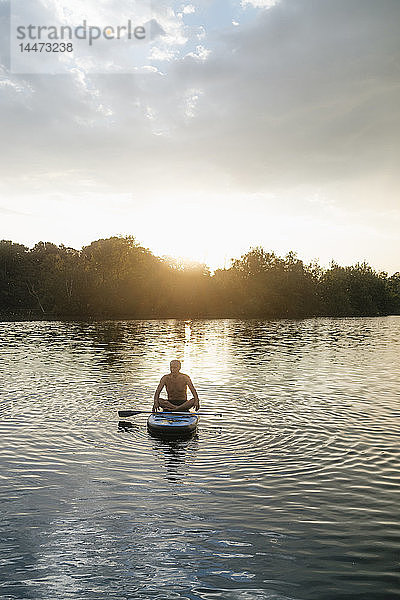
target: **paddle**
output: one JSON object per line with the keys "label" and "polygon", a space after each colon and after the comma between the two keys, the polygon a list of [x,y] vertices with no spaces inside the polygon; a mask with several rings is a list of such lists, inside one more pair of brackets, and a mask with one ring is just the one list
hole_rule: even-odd
{"label": "paddle", "polygon": [[[147,410],[119,410],[118,413],[119,417],[129,417],[141,414],[163,414],[163,412],[154,412]],[[163,411],[169,414],[176,415],[182,415],[186,416],[195,415],[213,415],[222,417],[222,413],[202,412],[192,412],[186,411],[188,412],[168,411]]]}

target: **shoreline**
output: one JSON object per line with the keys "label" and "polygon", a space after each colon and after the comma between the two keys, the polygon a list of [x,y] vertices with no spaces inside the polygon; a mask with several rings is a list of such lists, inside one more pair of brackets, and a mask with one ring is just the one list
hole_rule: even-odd
{"label": "shoreline", "polygon": [[285,321],[289,320],[298,321],[312,319],[346,319],[369,318],[378,318],[395,317],[400,315],[396,313],[348,315],[342,315],[314,314],[297,316],[295,315],[288,316],[238,315],[172,315],[135,315],[137,316],[123,315],[114,316],[108,315],[88,315],[84,316],[72,315],[44,315],[39,312],[32,311],[18,311],[19,314],[11,313],[4,313],[0,311],[0,323],[23,322],[93,322],[112,321],[116,322],[121,321],[161,321],[166,320],[189,321],[217,320],[268,321]]}

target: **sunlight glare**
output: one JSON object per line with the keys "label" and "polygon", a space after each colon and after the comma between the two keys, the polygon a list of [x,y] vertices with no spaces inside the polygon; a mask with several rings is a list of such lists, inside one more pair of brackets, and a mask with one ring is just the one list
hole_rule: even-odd
{"label": "sunlight glare", "polygon": [[225,232],[226,213],[222,207],[216,205],[211,207],[208,203],[192,202],[184,202],[174,199],[168,199],[162,204],[152,204],[142,213],[138,236],[143,244],[148,247],[156,254],[162,256],[168,256],[178,259],[206,264],[212,268],[217,268],[223,266],[229,245]]}

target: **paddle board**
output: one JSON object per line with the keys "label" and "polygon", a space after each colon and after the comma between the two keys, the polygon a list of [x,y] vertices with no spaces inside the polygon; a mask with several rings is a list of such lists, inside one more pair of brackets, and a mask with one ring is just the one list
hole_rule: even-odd
{"label": "paddle board", "polygon": [[187,436],[193,434],[196,430],[199,420],[199,415],[193,413],[187,412],[187,414],[174,414],[174,412],[168,412],[165,411],[161,412],[153,413],[148,417],[147,426],[150,433],[161,436],[169,436],[173,437],[182,436]]}

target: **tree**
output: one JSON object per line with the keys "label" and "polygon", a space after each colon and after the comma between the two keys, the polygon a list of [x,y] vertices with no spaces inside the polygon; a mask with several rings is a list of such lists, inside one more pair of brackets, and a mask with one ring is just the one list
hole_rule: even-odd
{"label": "tree", "polygon": [[29,249],[23,245],[14,243],[3,239],[0,243],[0,308],[9,310],[29,308],[32,303],[26,288],[25,280],[27,271],[28,257]]}
{"label": "tree", "polygon": [[354,266],[342,267],[332,261],[330,269],[322,275],[320,283],[320,293],[324,303],[324,313],[333,316],[374,316],[387,314],[389,307],[389,296],[386,282],[387,274],[382,272],[376,272],[366,263],[358,263]]}
{"label": "tree", "polygon": [[315,315],[345,316],[380,315],[394,313],[400,314],[400,273],[388,278],[387,273],[375,271],[365,262],[343,267],[333,261],[326,271],[316,263],[305,265],[293,251],[282,257],[259,246],[251,248],[239,258],[232,260],[231,268],[218,270],[212,275],[205,264],[155,257],[151,251],[139,245],[132,236],[97,239],[80,251],[46,242],[39,242],[30,250],[25,246],[5,240],[0,242],[0,308],[2,312],[33,311],[47,317],[145,318],[154,317],[215,317],[298,318]]}

